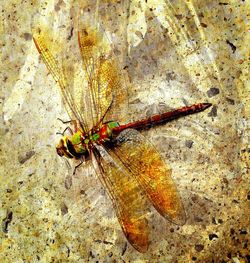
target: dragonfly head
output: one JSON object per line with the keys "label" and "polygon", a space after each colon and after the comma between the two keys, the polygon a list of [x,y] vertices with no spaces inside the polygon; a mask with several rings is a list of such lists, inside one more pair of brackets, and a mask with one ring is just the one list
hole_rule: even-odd
{"label": "dragonfly head", "polygon": [[58,155],[62,157],[73,158],[79,158],[83,156],[87,157],[89,154],[88,148],[88,144],[82,142],[82,134],[79,132],[78,132],[74,134],[69,138],[68,136],[63,136],[60,140],[56,148],[57,152]]}

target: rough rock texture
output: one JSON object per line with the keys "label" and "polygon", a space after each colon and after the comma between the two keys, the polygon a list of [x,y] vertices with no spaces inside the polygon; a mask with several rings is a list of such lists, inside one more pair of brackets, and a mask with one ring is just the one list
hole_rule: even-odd
{"label": "rough rock texture", "polygon": [[[11,0],[1,2],[0,42],[1,46],[0,143],[0,215],[2,226],[0,233],[0,262],[249,262],[249,207],[250,202],[249,181],[249,146],[247,125],[250,112],[249,105],[249,38],[249,15],[247,11],[250,7],[248,1],[126,1],[88,1],[17,1]],[[160,127],[142,132],[156,147],[172,168],[174,178],[183,200],[188,219],[184,226],[176,226],[165,220],[152,209],[149,217],[151,228],[151,243],[147,253],[141,255],[127,243],[116,218],[111,203],[89,164],[79,169],[72,179],[73,162],[68,163],[56,155],[55,146],[61,136],[55,134],[66,127],[56,118],[68,119],[56,84],[41,61],[32,41],[32,31],[45,23],[52,34],[62,42],[76,39],[76,20],[97,14],[105,31],[114,45],[114,52],[119,58],[122,67],[129,78],[128,89],[129,93],[130,119],[136,119],[177,107],[198,102],[211,102],[214,106],[203,113],[183,118]],[[81,8],[81,15],[76,15]]]}

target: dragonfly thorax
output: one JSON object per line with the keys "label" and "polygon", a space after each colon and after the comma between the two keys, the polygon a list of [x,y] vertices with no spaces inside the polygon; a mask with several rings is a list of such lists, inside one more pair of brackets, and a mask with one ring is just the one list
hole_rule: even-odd
{"label": "dragonfly thorax", "polygon": [[111,121],[101,125],[98,129],[94,130],[93,129],[88,132],[88,134],[86,134],[79,130],[75,132],[72,136],[63,136],[60,140],[56,148],[58,155],[62,157],[63,156],[69,158],[76,158],[76,159],[89,156],[90,151],[91,151],[95,144],[102,144],[106,142],[112,140],[113,136],[112,130],[120,125],[116,122]]}

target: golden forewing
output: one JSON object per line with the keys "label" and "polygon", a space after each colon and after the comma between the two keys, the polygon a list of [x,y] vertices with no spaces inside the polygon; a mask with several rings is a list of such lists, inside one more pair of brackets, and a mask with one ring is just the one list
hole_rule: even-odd
{"label": "golden forewing", "polygon": [[[127,113],[127,89],[124,76],[121,71],[112,50],[111,45],[104,33],[97,30],[97,27],[90,26],[79,31],[78,36],[78,46],[75,38],[68,40],[65,39],[65,43],[59,45],[60,41],[55,38],[53,42],[48,40],[47,34],[41,32],[34,34],[34,41],[38,51],[41,55],[44,62],[57,83],[59,84],[67,110],[71,117],[79,120],[86,131],[100,123],[106,113],[106,120],[125,120],[121,118]],[[53,56],[50,50],[53,50]]]}
{"label": "golden forewing", "polygon": [[[126,112],[124,109],[127,105],[128,94],[124,76],[121,71],[112,50],[111,45],[104,33],[103,33],[95,28],[90,26],[91,27],[85,28],[78,32],[78,42],[83,62],[83,66],[87,76],[89,92],[90,92],[93,103],[93,107],[96,111],[96,121],[98,122],[104,115],[107,111],[106,120],[113,119],[119,120],[117,119]],[[113,106],[109,109],[111,105]]]}
{"label": "golden forewing", "polygon": [[66,106],[66,108],[71,118],[79,120],[86,129],[86,124],[84,119],[82,118],[81,109],[79,109],[75,103],[74,98],[70,92],[69,87],[68,80],[65,75],[65,73],[61,67],[60,67],[58,62],[55,58],[50,51],[48,46],[44,43],[48,42],[48,41],[45,36],[43,36],[39,34],[35,34],[33,38],[35,45],[43,60],[49,71],[52,75],[54,79],[58,84],[60,87],[61,93],[63,97],[63,100]]}
{"label": "golden forewing", "polygon": [[148,223],[146,218],[147,210],[147,201],[143,192],[137,182],[125,167],[121,163],[118,158],[112,159],[102,146],[98,146],[94,151],[95,159],[98,164],[95,168],[99,170],[100,178],[111,199],[117,215],[119,222],[126,237],[132,246],[140,252],[145,252],[148,247],[148,238],[149,232]]}
{"label": "golden forewing", "polygon": [[173,180],[171,177],[171,171],[162,159],[160,155],[152,145],[151,143],[147,141],[145,137],[135,130],[127,129],[120,133],[116,140],[116,144],[115,147],[109,150],[110,156],[119,156],[119,157],[127,169],[130,170],[136,179],[144,189],[149,199],[160,214],[167,219],[177,224],[182,225],[185,223],[186,217],[185,212],[180,197]]}

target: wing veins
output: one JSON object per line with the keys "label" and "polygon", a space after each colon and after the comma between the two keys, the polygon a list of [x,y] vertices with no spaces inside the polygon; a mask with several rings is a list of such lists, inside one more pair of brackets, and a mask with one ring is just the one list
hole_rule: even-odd
{"label": "wing veins", "polygon": [[[125,157],[127,152],[134,151],[126,148],[121,150],[119,146],[114,148],[110,148],[107,150],[111,156],[116,156],[131,173],[134,177],[137,182],[142,186],[146,193],[148,198],[153,205],[156,209],[162,216],[170,221],[180,225],[184,225],[186,218],[185,211],[182,204],[178,191],[173,180],[169,174],[167,174],[168,169],[165,163],[158,152],[151,143],[148,142],[147,147],[149,148],[152,156],[154,152],[156,155],[153,160],[151,155],[148,157],[151,162],[149,166],[143,166],[147,163],[145,159],[141,165],[140,159],[140,155],[144,155],[144,148],[136,149],[137,153],[135,160],[131,161],[131,156],[127,158]],[[143,170],[144,169],[150,169],[155,166],[154,159],[159,166],[160,171],[155,171],[153,172],[159,175],[156,177],[153,175],[151,170]],[[134,130],[131,129],[129,130],[135,132],[140,135],[142,140],[147,142],[146,138]],[[163,190],[162,185],[170,187],[169,189]],[[142,146],[143,142],[140,141],[139,145]],[[138,163],[138,166],[133,164]],[[150,174],[145,174],[145,171],[148,173]],[[163,169],[160,169],[161,165]],[[165,199],[169,197],[171,199]],[[162,189],[164,192],[161,193]],[[163,203],[168,200],[165,204]],[[141,151],[141,154],[138,153]]]}
{"label": "wing veins", "polygon": [[[104,157],[99,150],[100,149],[95,148],[93,152],[94,157],[99,167],[99,178],[102,183],[107,190],[109,196],[115,209],[118,220],[126,237],[133,247],[134,246],[139,252],[146,252],[148,245],[148,223],[145,216],[146,212],[145,210],[146,206],[145,199],[137,195],[140,193],[136,191],[135,197],[133,193],[136,189],[134,187],[139,187],[133,177],[128,177],[128,182],[125,176],[129,176],[129,174],[125,174],[124,171],[129,171],[123,165],[123,163],[120,164],[107,152],[109,158],[111,158],[111,162]],[[132,181],[136,183],[136,185],[131,185]],[[110,171],[104,171],[110,167]],[[102,147],[106,152],[106,147]],[[112,182],[112,177],[116,181]],[[122,182],[118,181],[122,178]],[[115,166],[111,167],[113,163]],[[106,164],[109,166],[105,168]],[[126,187],[124,189],[120,187]],[[118,192],[121,191],[121,194]]]}
{"label": "wing veins", "polygon": [[59,68],[56,60],[50,51],[43,42],[41,38],[37,36],[37,38],[33,37],[35,45],[44,62],[48,69],[50,73],[53,77],[57,84],[60,86],[64,101],[69,105],[70,109],[76,118],[81,121],[84,130],[86,133],[86,125],[84,121],[80,116],[79,111],[76,107],[72,106],[74,105],[72,95],[67,91],[66,84],[65,76],[64,74]]}

